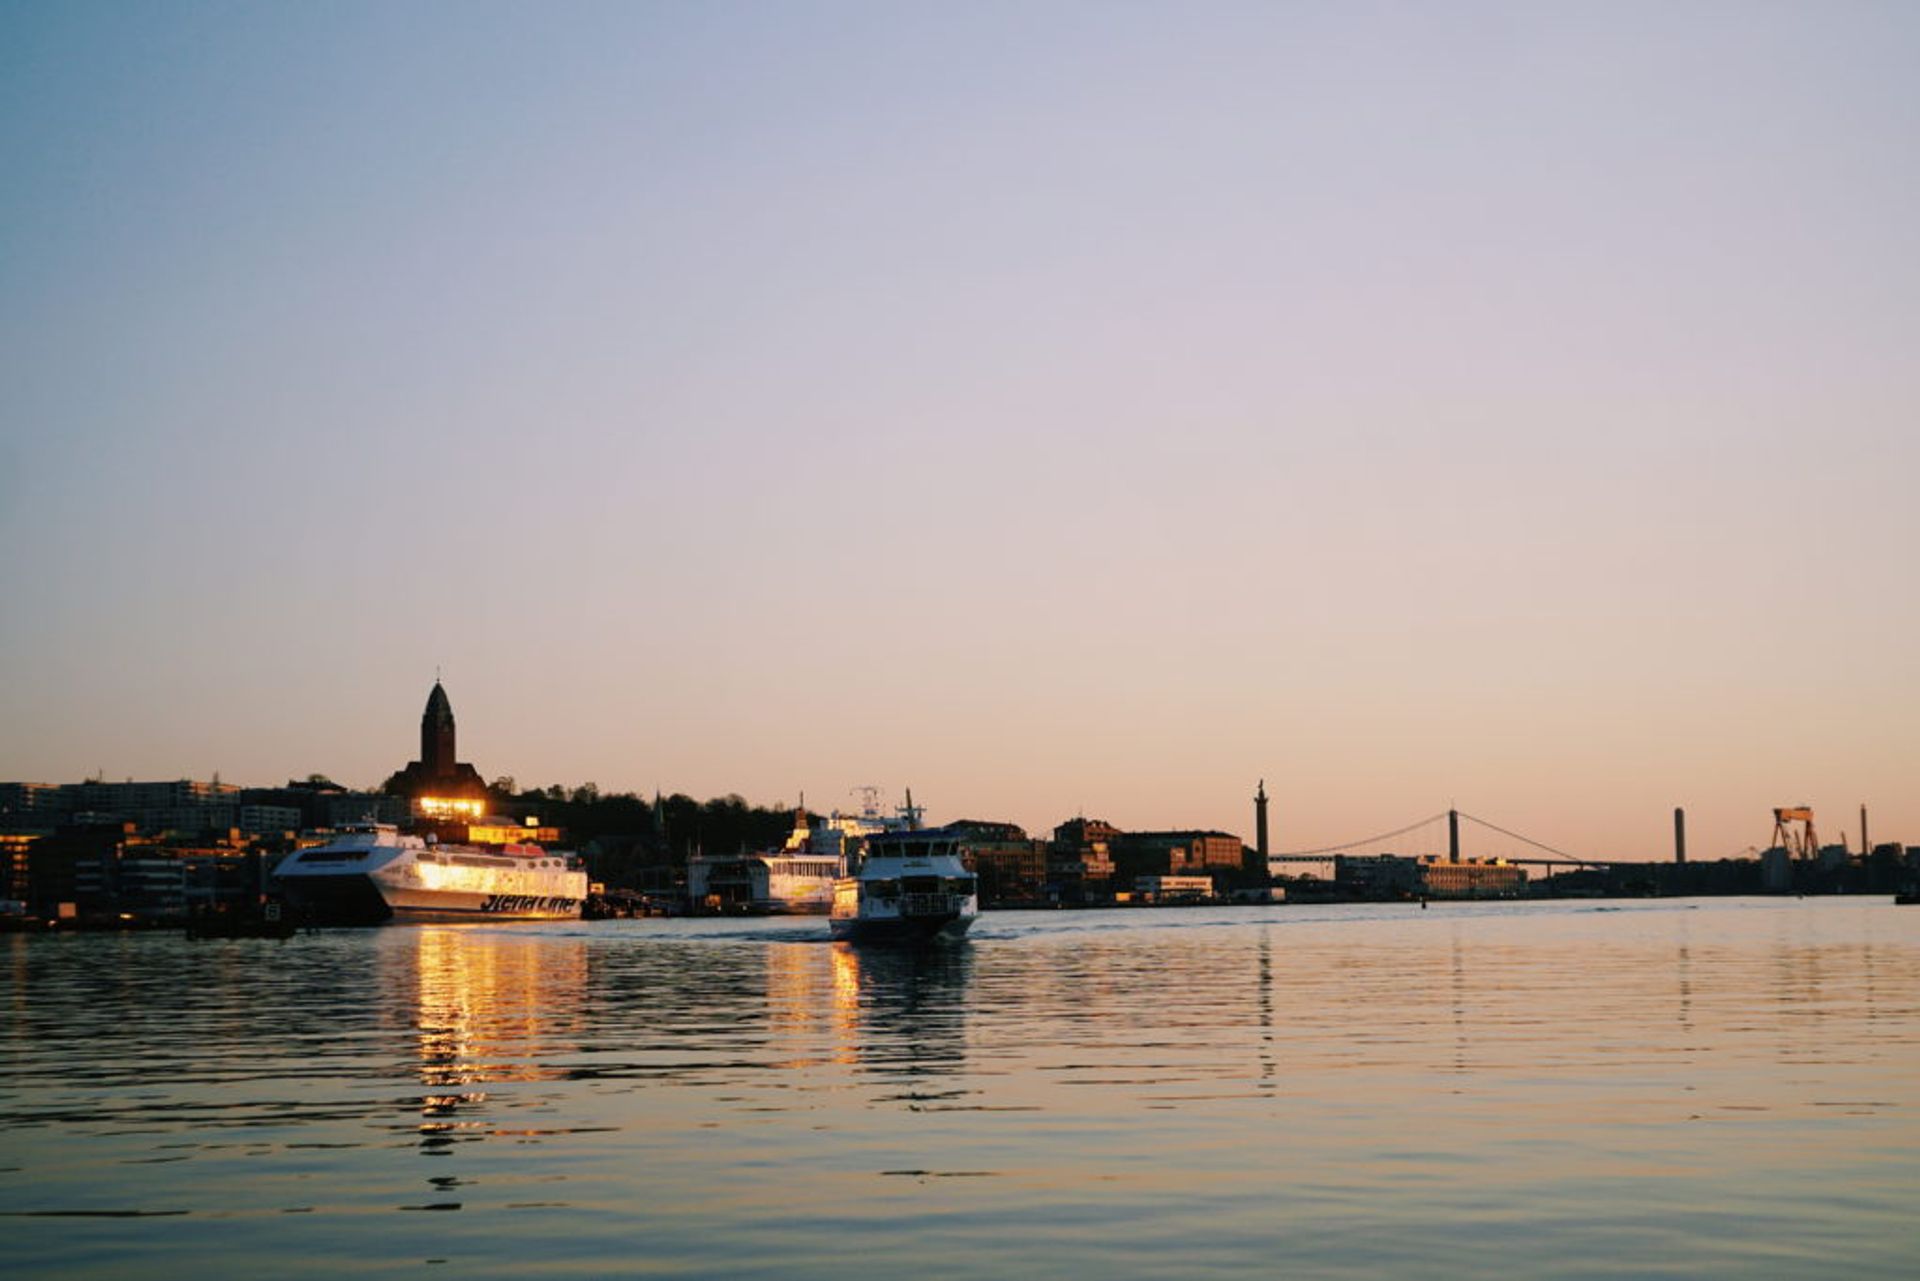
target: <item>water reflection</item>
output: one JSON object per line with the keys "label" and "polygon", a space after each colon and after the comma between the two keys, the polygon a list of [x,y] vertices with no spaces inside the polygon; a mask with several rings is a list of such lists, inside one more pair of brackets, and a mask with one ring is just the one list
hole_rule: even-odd
{"label": "water reflection", "polygon": [[549,1059],[579,1050],[588,973],[586,940],[560,937],[521,938],[450,927],[425,927],[412,931],[411,945],[384,949],[383,958],[394,970],[388,981],[414,990],[413,1008],[422,1083],[436,1088],[477,1083],[551,1079],[558,1074]]}
{"label": "water reflection", "polygon": [[585,939],[442,927],[390,932],[380,951],[384,987],[413,993],[407,1006],[415,1039],[415,1071],[426,1092],[406,1102],[419,1115],[415,1125],[423,1155],[447,1156],[457,1143],[499,1135],[524,1136],[538,1131],[502,1128],[486,1106],[498,1092],[479,1087],[562,1079],[567,1074],[557,1061],[580,1050],[588,975]]}
{"label": "water reflection", "polygon": [[896,953],[826,943],[815,923],[631,921],[586,928],[346,930],[277,943],[66,937],[12,941],[0,1022],[0,1214],[9,1216],[9,1261],[31,1274],[87,1274],[67,1219],[89,1215],[91,1275],[269,1271],[293,1257],[314,1273],[411,1270],[442,1257],[466,1275],[523,1275],[557,1259],[582,1276],[633,1270],[840,1277],[874,1258],[938,1257],[960,1275],[1210,1272],[1394,1273],[1904,1275],[1910,1191],[1920,1180],[1920,1108],[1910,1101],[1920,1026],[1920,911],[1781,904],[1455,907],[997,914],[962,948]]}
{"label": "water reflection", "polygon": [[838,976],[823,972],[817,947],[794,943],[778,943],[765,947],[766,981],[764,1000],[769,1038],[778,1068],[799,1069],[814,1065],[826,1026],[839,1019]]}
{"label": "water reflection", "polygon": [[907,1077],[960,1071],[966,1064],[965,1024],[968,986],[975,958],[970,945],[908,949],[866,948],[838,942],[831,949],[838,1061],[857,1064],[870,1070]]}

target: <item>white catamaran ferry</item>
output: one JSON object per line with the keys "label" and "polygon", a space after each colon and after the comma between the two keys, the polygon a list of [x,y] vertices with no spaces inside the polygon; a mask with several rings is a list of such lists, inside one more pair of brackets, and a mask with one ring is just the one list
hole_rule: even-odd
{"label": "white catamaran ferry", "polygon": [[581,914],[589,879],[575,858],[530,844],[489,847],[447,844],[401,832],[391,824],[347,824],[329,842],[288,855],[274,871],[278,891],[303,920],[318,924],[373,924],[389,921],[440,921],[577,919]]}
{"label": "white catamaran ferry", "polygon": [[884,832],[870,836],[852,874],[837,881],[829,921],[832,937],[853,942],[892,942],[909,943],[956,940],[964,936],[978,914],[977,879],[964,865],[961,850],[964,833],[950,828]]}

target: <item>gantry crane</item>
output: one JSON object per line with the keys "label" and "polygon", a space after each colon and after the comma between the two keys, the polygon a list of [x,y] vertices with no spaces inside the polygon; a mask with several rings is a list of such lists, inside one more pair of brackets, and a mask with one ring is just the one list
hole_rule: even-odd
{"label": "gantry crane", "polygon": [[[1814,826],[1814,813],[1809,806],[1774,808],[1775,827],[1773,838],[1774,847],[1786,849],[1794,860],[1813,859],[1818,856],[1818,844]],[[1796,823],[1802,825],[1797,832],[1792,825]]]}

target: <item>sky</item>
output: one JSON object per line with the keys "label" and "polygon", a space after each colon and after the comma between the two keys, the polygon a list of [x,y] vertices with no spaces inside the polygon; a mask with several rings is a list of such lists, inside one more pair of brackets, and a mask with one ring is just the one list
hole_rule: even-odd
{"label": "sky", "polygon": [[1252,839],[1252,791],[1265,779],[1277,850],[1350,842],[1453,806],[1579,854],[1666,858],[1679,805],[1696,860],[1767,844],[1773,806],[1812,804],[1826,837],[1920,840],[1920,165],[1920,8],[1898,3],[1241,4],[7,3],[0,33],[0,779],[209,778],[267,786],[313,772],[371,786],[416,754],[419,713],[438,670],[458,716],[461,754],[490,778],[850,807],[853,787],[911,788],[932,819],[999,818],[1042,832],[1079,813],[1131,828],[1218,827]]}

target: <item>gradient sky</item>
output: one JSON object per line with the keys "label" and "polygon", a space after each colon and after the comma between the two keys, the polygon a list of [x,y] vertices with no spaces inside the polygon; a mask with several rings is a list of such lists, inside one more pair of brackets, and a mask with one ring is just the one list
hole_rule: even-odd
{"label": "gradient sky", "polygon": [[1771,805],[1813,804],[1826,835],[1920,838],[1920,9],[1910,4],[84,4],[0,4],[0,779],[204,777],[269,784],[312,771],[371,785],[414,755],[420,706],[442,667],[468,758],[491,778],[845,805],[853,785],[912,786],[934,819],[998,816],[1041,831],[1080,811],[1129,827],[1218,826],[1251,837],[1250,792],[1266,777],[1279,849],[1350,840],[1455,804],[1568,849],[1665,857],[1674,805],[1688,807],[1696,859],[1766,843]]}

